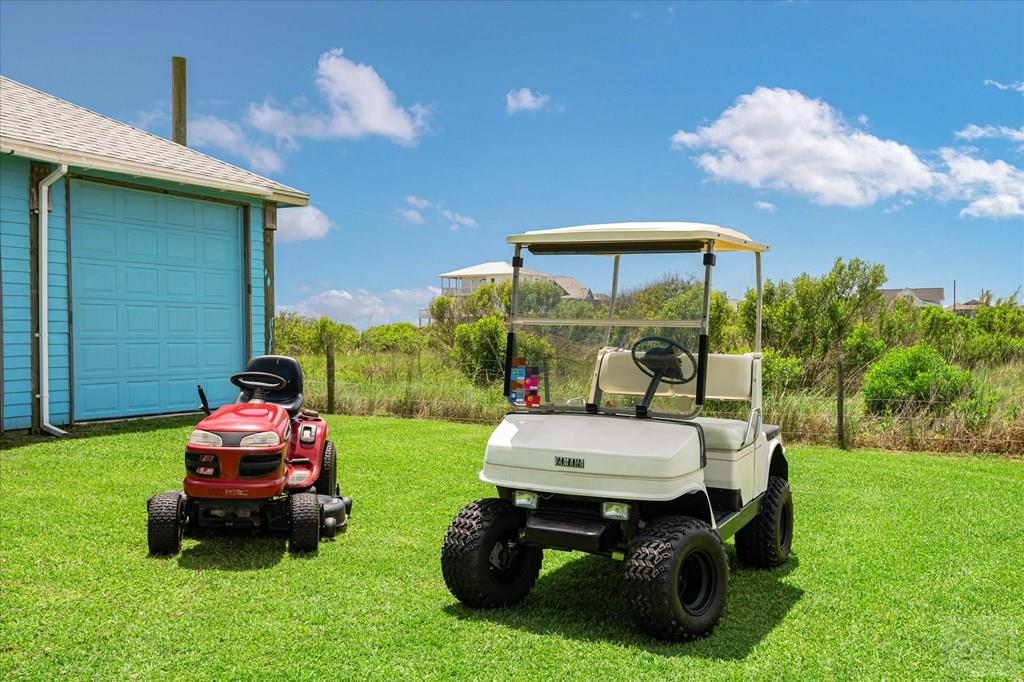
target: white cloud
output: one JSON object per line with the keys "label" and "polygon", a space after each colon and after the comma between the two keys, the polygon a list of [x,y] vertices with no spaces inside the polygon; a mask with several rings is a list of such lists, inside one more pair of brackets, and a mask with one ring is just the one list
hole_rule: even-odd
{"label": "white cloud", "polygon": [[152,131],[157,125],[169,121],[168,106],[166,102],[160,102],[151,109],[137,111],[134,118],[130,123],[134,126],[143,130]]}
{"label": "white cloud", "polygon": [[776,212],[777,206],[773,203],[759,200],[754,202],[754,206],[756,209],[772,213]]}
{"label": "white cloud", "polygon": [[863,127],[868,127],[870,123],[869,117],[865,114],[862,113],[857,116],[857,123]]}
{"label": "white cloud", "polygon": [[535,111],[545,109],[549,104],[551,99],[549,95],[533,91],[529,88],[524,87],[517,90],[511,90],[505,95],[507,113],[512,114],[522,111]]}
{"label": "white cloud", "polygon": [[423,209],[433,209],[437,216],[447,223],[450,229],[455,231],[463,227],[474,229],[478,227],[477,221],[472,217],[452,210],[447,207],[444,201],[437,201],[426,199],[412,195],[405,195],[404,200],[408,207],[401,207],[397,209],[398,214],[406,221],[415,224],[423,224],[426,219],[423,213]]}
{"label": "white cloud", "polygon": [[946,169],[942,179],[943,195],[950,198],[968,201],[968,205],[959,212],[961,216],[999,219],[1024,216],[1024,171],[1001,160],[991,162],[972,156],[964,151],[944,147],[939,152]]}
{"label": "white cloud", "polygon": [[280,209],[278,216],[278,226],[277,239],[282,242],[292,242],[323,239],[334,225],[326,213],[314,206],[301,207]]}
{"label": "white cloud", "polygon": [[417,289],[394,289],[381,293],[377,293],[362,289],[350,291],[343,289],[327,289],[311,295],[294,305],[281,305],[280,309],[293,311],[305,316],[317,318],[325,315],[337,321],[349,323],[361,328],[374,325],[402,321],[416,323],[418,315],[418,310],[441,292],[437,287],[430,286]]}
{"label": "white cloud", "polygon": [[759,87],[752,93],[742,96],[715,121],[692,132],[679,130],[671,138],[673,148],[710,149],[695,160],[709,174],[720,179],[746,184],[756,188],[770,187],[806,195],[817,204],[855,207],[872,205],[880,199],[900,194],[914,194],[928,190],[936,183],[932,170],[907,146],[891,140],[885,140],[849,126],[839,112],[823,101],[810,98],[795,90]]}
{"label": "white cloud", "polygon": [[251,141],[238,124],[212,116],[201,116],[189,122],[188,134],[190,143],[200,147],[208,147],[220,150],[243,159],[247,165],[257,172],[264,173],[273,173],[281,171],[284,166],[283,160],[275,151]]}
{"label": "white cloud", "polygon": [[399,215],[408,222],[415,224],[422,224],[425,219],[421,212],[412,208],[398,210]]}
{"label": "white cloud", "polygon": [[1015,142],[1024,142],[1024,126],[1018,128],[1014,128],[1006,126],[999,126],[987,125],[981,126],[974,124],[969,124],[963,129],[955,133],[956,137],[960,139],[970,140],[983,139],[1006,139]]}
{"label": "white cloud", "polygon": [[343,56],[342,48],[334,48],[320,56],[317,66],[315,84],[328,105],[326,111],[308,110],[295,112],[276,107],[270,100],[250,106],[247,120],[252,127],[274,136],[283,143],[295,145],[299,138],[322,139],[356,139],[368,136],[383,136],[399,144],[413,145],[419,136],[428,129],[430,110],[427,106],[417,103],[405,108],[398,103],[395,94],[372,66],[355,62]]}
{"label": "white cloud", "polygon": [[476,228],[478,227],[477,221],[473,218],[467,215],[461,214],[446,208],[440,202],[437,206],[439,214],[449,223],[449,228],[454,231],[461,227]]}
{"label": "white cloud", "polygon": [[1024,93],[1024,82],[1016,81],[1008,83],[1004,83],[990,79],[985,79],[983,82],[984,85],[991,86],[1003,91],[1011,90],[1017,92]]}

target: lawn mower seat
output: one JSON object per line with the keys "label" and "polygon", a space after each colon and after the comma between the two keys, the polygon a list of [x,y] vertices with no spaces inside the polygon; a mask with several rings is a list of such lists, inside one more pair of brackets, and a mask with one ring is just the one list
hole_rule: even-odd
{"label": "lawn mower seat", "polygon": [[[296,416],[301,408],[303,400],[303,379],[301,367],[295,359],[287,356],[265,355],[252,358],[245,367],[245,371],[263,372],[280,376],[288,382],[284,388],[267,394],[264,401],[284,407],[291,417]],[[251,395],[248,391],[242,390],[235,402],[244,403],[250,401]]]}

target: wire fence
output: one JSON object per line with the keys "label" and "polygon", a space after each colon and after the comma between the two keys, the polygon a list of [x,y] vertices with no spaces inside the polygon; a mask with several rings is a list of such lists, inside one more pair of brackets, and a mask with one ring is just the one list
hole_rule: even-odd
{"label": "wire fence", "polygon": [[[844,431],[848,447],[873,447],[900,450],[1024,455],[1024,419],[990,415],[983,412],[964,410],[962,404],[950,401],[890,399],[883,401],[873,400],[876,410],[879,402],[887,403],[879,413],[867,411],[862,396],[855,394],[845,398]],[[367,385],[338,380],[336,384],[334,413],[352,415],[375,415],[448,420],[453,422],[496,425],[507,412],[509,407],[497,390],[460,390],[454,386],[420,384],[414,381],[396,385]],[[838,445],[836,396],[823,393],[793,393],[765,396],[763,422],[780,425],[786,442],[826,445]],[[749,404],[711,401],[702,412],[702,416],[747,420]],[[326,409],[326,381],[307,381],[307,404],[317,409]]]}

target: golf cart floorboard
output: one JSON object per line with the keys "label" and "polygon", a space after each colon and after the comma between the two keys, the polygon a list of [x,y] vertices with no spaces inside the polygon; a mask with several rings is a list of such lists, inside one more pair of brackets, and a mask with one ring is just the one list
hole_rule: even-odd
{"label": "golf cart floorboard", "polygon": [[763,497],[763,494],[756,497],[747,504],[738,510],[734,511],[728,510],[714,510],[715,520],[720,537],[723,541],[731,537],[755,517],[759,511]]}

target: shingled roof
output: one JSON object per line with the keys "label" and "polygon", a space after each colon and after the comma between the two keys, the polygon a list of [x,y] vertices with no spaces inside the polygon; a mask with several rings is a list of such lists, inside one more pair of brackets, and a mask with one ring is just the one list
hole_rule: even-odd
{"label": "shingled roof", "polygon": [[162,180],[255,196],[287,205],[308,205],[309,196],[305,193],[187,147],[32,88],[0,75],[0,153],[13,154],[39,160]]}

